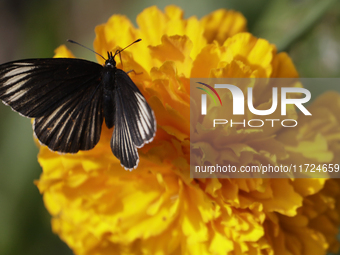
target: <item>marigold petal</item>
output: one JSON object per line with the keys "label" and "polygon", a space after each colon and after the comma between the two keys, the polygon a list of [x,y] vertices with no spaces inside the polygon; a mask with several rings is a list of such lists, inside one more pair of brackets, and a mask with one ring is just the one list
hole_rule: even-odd
{"label": "marigold petal", "polygon": [[201,19],[201,23],[205,28],[204,35],[208,42],[208,43],[212,43],[214,40],[218,41],[221,46],[227,38],[232,36],[238,33],[246,31],[246,20],[243,15],[237,12],[231,10],[219,9],[205,16]]}
{"label": "marigold petal", "polygon": [[182,36],[176,35],[171,37],[165,36],[162,37],[162,44],[155,46],[149,46],[150,52],[152,57],[161,61],[159,62],[171,61],[169,60],[176,61],[177,68],[182,71],[183,76],[188,76],[190,72],[190,67],[192,62],[191,58],[188,58],[192,49],[192,43],[187,36]]}
{"label": "marigold petal", "polygon": [[168,18],[174,20],[182,20],[184,16],[184,11],[182,9],[175,5],[168,5],[170,6],[166,6],[164,10],[165,10],[165,13]]}
{"label": "marigold petal", "polygon": [[270,199],[266,199],[262,201],[265,211],[270,211],[268,212],[276,211],[288,216],[292,216],[296,215],[298,209],[302,204],[303,198],[299,194],[294,191],[293,187],[288,179],[271,179],[271,185],[265,193],[268,193]]}
{"label": "marigold petal", "polygon": [[165,33],[166,24],[167,22],[167,17],[155,6],[154,6],[144,9],[144,11],[137,16],[137,23],[140,29],[140,30],[144,31],[144,34],[148,45],[157,45],[161,44],[161,37],[158,35],[161,35]]}
{"label": "marigold petal", "polygon": [[71,51],[64,45],[59,46],[54,52],[55,52],[54,58],[75,58]]}
{"label": "marigold petal", "polygon": [[204,47],[200,53],[197,56],[193,63],[193,66],[191,72],[190,77],[195,78],[206,78],[210,77],[210,75],[211,69],[216,68],[220,60],[220,52],[219,48],[215,45],[209,45],[205,47]]}
{"label": "marigold petal", "polygon": [[276,49],[274,45],[270,45],[266,40],[262,39],[258,39],[254,37],[248,33],[239,33],[228,39],[227,39],[223,45],[231,51],[234,59],[239,60],[250,65],[254,69],[259,69],[259,78],[270,77],[272,72],[272,64],[273,56],[276,52]]}
{"label": "marigold petal", "polygon": [[[128,18],[122,15],[115,15],[110,18],[105,25],[100,25],[95,28],[96,37],[94,43],[94,50],[105,57],[107,56],[107,51],[111,51],[117,46],[124,47],[130,44],[135,40],[139,38],[138,34],[136,30]],[[98,62],[103,64],[103,60],[98,56],[97,57]],[[134,47],[134,50],[136,50],[136,47],[139,47],[137,43]]]}
{"label": "marigold petal", "polygon": [[282,52],[274,56],[272,64],[273,66],[271,77],[280,78],[295,78],[299,77],[298,73],[290,57],[284,52]]}

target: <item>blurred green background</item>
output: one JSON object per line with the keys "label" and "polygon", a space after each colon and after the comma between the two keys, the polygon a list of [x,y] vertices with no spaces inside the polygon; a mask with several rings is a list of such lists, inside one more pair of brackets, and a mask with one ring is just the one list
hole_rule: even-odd
{"label": "blurred green background", "polygon": [[[340,77],[340,0],[230,0],[226,1],[206,0],[174,1],[128,0],[122,1],[108,0],[0,0],[0,63],[27,58],[52,57],[55,48],[65,43],[66,39],[72,39],[91,47],[95,36],[94,29],[96,25],[103,23],[113,14],[125,14],[135,23],[136,16],[145,8],[155,4],[162,10],[167,4],[175,4],[184,9],[186,17],[195,15],[199,18],[219,8],[233,9],[241,12],[248,19],[248,28],[255,36],[265,38],[277,45],[279,51],[287,51],[292,58],[301,77]],[[33,183],[39,177],[41,170],[36,159],[38,151],[33,141],[32,131],[30,120],[20,116],[9,108],[0,103],[0,255],[7,255],[73,254],[69,248],[51,231],[50,216],[44,207],[41,196]],[[78,57],[95,61],[94,54],[77,46],[68,45]]]}

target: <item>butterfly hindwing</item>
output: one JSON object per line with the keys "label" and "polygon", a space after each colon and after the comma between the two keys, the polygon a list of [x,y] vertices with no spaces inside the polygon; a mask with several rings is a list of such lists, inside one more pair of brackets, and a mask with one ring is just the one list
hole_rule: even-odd
{"label": "butterfly hindwing", "polygon": [[136,167],[138,163],[138,157],[137,148],[141,147],[146,143],[151,142],[155,134],[156,128],[156,124],[154,114],[152,110],[139,90],[130,78],[124,71],[117,69],[115,76],[116,77],[115,94],[115,110],[116,108],[114,123],[115,125],[113,135],[111,141],[111,148],[114,155],[120,160],[122,165],[127,169],[131,169]]}
{"label": "butterfly hindwing", "polygon": [[36,135],[40,142],[46,145],[53,151],[66,152],[74,153],[80,150],[88,150],[93,148],[99,141],[103,119],[102,106],[102,88],[100,87],[102,66],[96,63],[84,60],[76,59],[71,59],[55,58],[53,59],[36,59],[15,61],[0,65],[0,100],[12,107],[12,109],[20,113],[25,116],[36,118],[34,122],[34,130]]}
{"label": "butterfly hindwing", "polygon": [[[111,148],[113,153],[120,161],[122,166],[123,166],[127,169],[132,169],[136,167],[139,161],[139,157],[138,154],[137,149],[132,140],[127,120],[125,115],[121,114],[116,114],[115,118],[115,125],[111,141]],[[122,110],[122,104],[116,104],[116,109],[117,109],[116,113],[120,110]]]}

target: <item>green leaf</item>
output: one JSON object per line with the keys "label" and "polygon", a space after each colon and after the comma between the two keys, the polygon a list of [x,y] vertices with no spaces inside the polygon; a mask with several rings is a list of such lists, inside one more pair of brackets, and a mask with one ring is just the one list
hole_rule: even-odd
{"label": "green leaf", "polygon": [[271,43],[276,44],[278,51],[287,51],[291,45],[313,28],[317,23],[334,4],[338,2],[338,0],[312,0],[308,1],[274,0],[267,8],[263,15],[254,26],[252,32],[255,36],[267,39]]}

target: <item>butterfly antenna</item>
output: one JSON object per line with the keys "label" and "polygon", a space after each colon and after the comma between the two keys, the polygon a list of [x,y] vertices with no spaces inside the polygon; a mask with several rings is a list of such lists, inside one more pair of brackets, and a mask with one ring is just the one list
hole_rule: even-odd
{"label": "butterfly antenna", "polygon": [[136,40],[124,48],[120,50],[116,50],[115,54],[114,54],[113,58],[118,54],[119,54],[120,60],[122,67],[123,69],[123,64],[122,60],[121,55],[120,53],[127,48],[136,43],[141,41],[142,39],[141,40],[140,38]]}
{"label": "butterfly antenna", "polygon": [[[106,60],[102,55],[87,47],[75,41],[68,39],[67,41],[71,43],[77,44],[78,45],[86,49],[87,49],[96,54],[105,60]],[[135,40],[134,44],[136,42]],[[130,43],[129,47],[131,45]]]}
{"label": "butterfly antenna", "polygon": [[134,44],[141,41],[143,39],[138,39],[136,40],[124,48],[120,50],[118,50],[116,51],[114,56],[121,53],[122,51]]}

